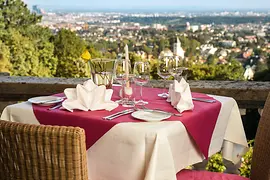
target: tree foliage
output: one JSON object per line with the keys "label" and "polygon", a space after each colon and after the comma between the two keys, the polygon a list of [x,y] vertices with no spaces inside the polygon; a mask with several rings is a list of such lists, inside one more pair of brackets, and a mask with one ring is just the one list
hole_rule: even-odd
{"label": "tree foliage", "polygon": [[235,61],[231,62],[233,63],[227,64],[223,64],[215,65],[211,64],[211,65],[206,64],[198,65],[193,65],[189,68],[190,70],[189,79],[194,80],[243,80],[243,76],[244,70],[241,64]]}
{"label": "tree foliage", "polygon": [[55,50],[54,52],[56,56],[58,59],[58,64],[56,74],[56,76],[63,77],[84,77],[88,75],[89,75],[87,65],[80,57],[82,53],[83,53],[86,47],[85,42],[73,32],[66,30],[62,29],[55,37],[54,42],[55,46]]}
{"label": "tree foliage", "polygon": [[51,31],[47,28],[45,28],[38,26],[28,26],[30,27],[24,29],[22,34],[25,36],[29,37],[30,40],[34,43],[36,50],[38,53],[38,57],[40,65],[41,67],[42,65],[44,70],[43,72],[45,73],[44,76],[49,77],[55,76],[58,63],[58,59],[57,58],[54,54],[54,50],[53,35]]}
{"label": "tree foliage", "polygon": [[10,56],[10,52],[8,46],[6,46],[1,40],[0,43],[0,72],[10,72],[11,66],[11,64],[9,60]]}
{"label": "tree foliage", "polygon": [[0,8],[2,16],[1,20],[2,20],[6,29],[11,28],[17,28],[22,29],[28,27],[29,25],[33,25],[41,21],[41,16],[37,16],[36,14],[30,12],[30,10],[28,9],[26,4],[21,0],[0,0]]}

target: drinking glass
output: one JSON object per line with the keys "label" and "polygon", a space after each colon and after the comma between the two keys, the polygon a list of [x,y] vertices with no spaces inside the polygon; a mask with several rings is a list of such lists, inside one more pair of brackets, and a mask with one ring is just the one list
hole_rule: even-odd
{"label": "drinking glass", "polygon": [[[116,82],[118,82],[121,86],[124,82],[125,78],[127,74],[132,74],[132,71],[129,59],[128,61],[124,60],[126,59],[117,59],[116,61],[115,59],[114,72],[114,78]],[[127,70],[127,68],[128,69],[128,73]],[[126,62],[128,63],[127,65]],[[128,65],[128,68],[127,67]]]}
{"label": "drinking glass", "polygon": [[142,86],[149,82],[150,76],[150,64],[148,62],[138,61],[140,62],[135,62],[134,67],[134,80],[135,84],[140,86],[140,100],[139,100],[135,103],[138,105],[145,105],[149,103],[143,100]]}
{"label": "drinking glass", "polygon": [[171,72],[172,72],[171,68],[172,68],[173,59],[170,57],[163,57],[158,60],[157,70],[157,74],[164,80],[164,92],[162,94],[158,94],[159,97],[166,98],[168,97],[168,93],[165,92],[166,87],[166,83],[165,80],[168,80],[171,76]]}
{"label": "drinking glass", "polygon": [[133,75],[128,75],[130,76],[125,76],[125,80],[123,82],[122,89],[121,94],[122,92],[122,96],[121,103],[123,107],[134,107],[135,105],[135,88],[133,79]]}
{"label": "drinking glass", "polygon": [[170,74],[174,77],[174,79],[178,81],[182,79],[183,77],[182,75],[184,71],[185,71],[189,68],[183,67],[182,61],[181,63],[181,59],[180,59],[176,57],[175,58],[171,58],[170,66],[169,70]]}
{"label": "drinking glass", "polygon": [[119,92],[119,95],[121,98],[122,99],[117,101],[120,105],[122,102],[123,95],[124,85],[127,85],[129,77],[127,77],[131,75],[132,71],[129,59],[128,61],[124,59],[117,59],[115,60],[114,69],[114,80],[121,85],[121,88]]}

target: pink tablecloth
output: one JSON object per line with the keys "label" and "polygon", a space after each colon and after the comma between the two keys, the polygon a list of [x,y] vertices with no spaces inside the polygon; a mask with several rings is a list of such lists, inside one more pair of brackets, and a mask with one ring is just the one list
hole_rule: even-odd
{"label": "pink tablecloth", "polygon": [[[71,113],[64,110],[60,110],[48,111],[46,107],[34,105],[33,106],[34,113],[36,117],[40,124],[49,125],[56,125],[80,127],[84,129],[86,134],[86,143],[87,149],[91,147],[95,142],[107,132],[115,125],[119,123],[132,122],[141,123],[142,121],[137,120],[128,115],[120,117],[111,121],[103,120],[102,117],[106,116],[125,109],[121,106],[110,112],[104,110],[102,111],[87,111],[89,112],[77,111]],[[194,110],[190,111],[184,112],[182,117],[172,117],[166,121],[180,121],[182,122],[202,153],[207,159],[208,156],[208,152],[212,136],[219,113],[220,112],[221,104],[220,102],[212,103],[206,103],[202,102],[194,101]],[[163,99],[158,97],[156,94],[161,93],[162,89],[150,88],[144,88],[144,100],[149,101],[149,105],[146,107],[153,108],[157,108],[172,112],[177,113],[177,110],[173,108],[170,104]],[[204,94],[196,93],[192,93],[192,97],[198,97],[210,99],[212,98]],[[119,88],[114,87],[114,91],[113,100],[119,99],[118,96]]]}

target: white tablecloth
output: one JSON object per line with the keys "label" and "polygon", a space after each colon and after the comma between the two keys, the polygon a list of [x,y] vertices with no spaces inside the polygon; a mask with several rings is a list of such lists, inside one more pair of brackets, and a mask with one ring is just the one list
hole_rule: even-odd
{"label": "white tablecloth", "polygon": [[[176,180],[175,174],[184,168],[197,162],[201,162],[204,158],[197,148],[192,139],[187,132],[183,124],[179,121],[162,121],[164,122],[152,123],[148,122],[140,123],[120,123],[115,126],[103,136],[92,146],[87,150],[88,160],[89,179],[94,180]],[[235,163],[239,161],[247,146],[247,142],[244,131],[238,107],[234,99],[226,97],[216,96],[211,96],[222,103],[221,109],[212,138],[209,151],[210,156],[221,150],[224,158]],[[25,102],[6,107],[1,116],[2,120],[32,124],[39,124],[33,112],[31,104]]]}

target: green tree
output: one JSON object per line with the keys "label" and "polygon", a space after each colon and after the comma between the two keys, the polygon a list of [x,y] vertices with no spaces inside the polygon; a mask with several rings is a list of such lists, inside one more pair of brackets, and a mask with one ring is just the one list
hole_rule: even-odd
{"label": "green tree", "polygon": [[145,53],[146,52],[147,55],[150,55],[152,53],[152,49],[149,47],[145,45],[143,45],[142,49]]}
{"label": "green tree", "polygon": [[7,35],[4,37],[5,43],[10,49],[10,61],[12,65],[11,75],[22,76],[42,76],[42,72],[39,72],[40,68],[43,68],[39,66],[38,55],[37,51],[36,51],[34,43],[27,37],[22,36],[19,32],[15,30],[9,29]]}
{"label": "green tree", "polygon": [[255,73],[254,78],[255,81],[270,81],[270,54],[268,54],[267,63],[266,62],[267,67],[264,66],[263,68],[264,70],[259,71]]}
{"label": "green tree", "polygon": [[84,77],[89,75],[87,65],[84,61],[80,59],[81,54],[82,54],[86,47],[85,42],[73,32],[66,30],[63,29],[56,35],[54,40],[55,50],[55,54],[58,59],[58,64],[56,74],[56,76],[63,77]]}
{"label": "green tree", "polygon": [[21,0],[0,0],[0,9],[3,19],[4,24],[6,29],[11,28],[22,29],[30,25],[33,25],[41,21],[41,16],[37,16],[36,14],[30,12],[30,10],[28,9],[26,4]]}
{"label": "green tree", "polygon": [[89,52],[91,55],[92,59],[99,58],[103,57],[102,56],[102,55],[99,50],[98,52],[94,47],[90,47],[92,48],[89,48]]}
{"label": "green tree", "polygon": [[22,32],[24,35],[30,38],[34,44],[38,53],[39,64],[45,68],[43,72],[47,71],[45,72],[47,73],[43,76],[50,77],[51,77],[55,75],[57,67],[58,61],[57,57],[54,54],[54,50],[53,35],[51,31],[47,28],[44,28],[40,26],[33,26],[33,25],[24,29]]}
{"label": "green tree", "polygon": [[190,72],[189,76],[191,80],[243,80],[243,76],[244,70],[242,66],[239,62],[235,61],[234,61],[229,64],[210,65],[206,64],[200,65],[194,65],[190,67]]}
{"label": "green tree", "polygon": [[0,72],[10,72],[11,66],[11,64],[9,60],[10,56],[9,48],[1,41],[0,42]]}
{"label": "green tree", "polygon": [[212,65],[213,65],[217,64],[218,60],[218,58],[216,56],[211,54],[211,56],[210,54],[207,58],[207,64]]}

